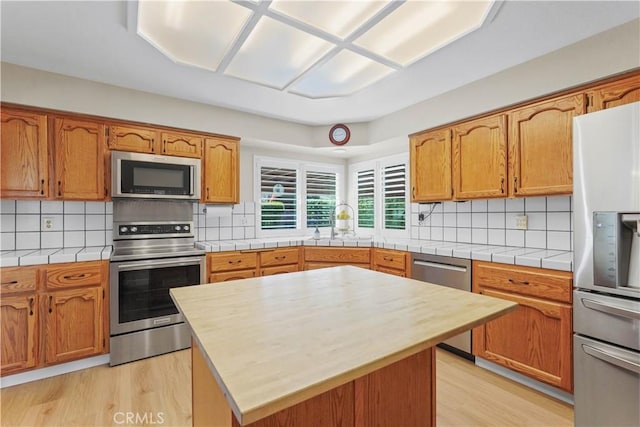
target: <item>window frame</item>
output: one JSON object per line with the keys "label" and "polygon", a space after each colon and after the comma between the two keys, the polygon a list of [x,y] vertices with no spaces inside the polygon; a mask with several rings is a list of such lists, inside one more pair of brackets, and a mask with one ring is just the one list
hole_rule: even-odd
{"label": "window frame", "polygon": [[[307,227],[307,214],[306,210],[307,194],[306,175],[309,171],[313,172],[336,173],[336,205],[344,198],[345,174],[345,166],[338,164],[311,162],[305,162],[300,160],[276,158],[256,155],[254,159],[254,198],[256,205],[256,237],[306,236],[311,236],[315,228]],[[262,208],[261,167],[296,169],[296,228],[286,229],[262,229]],[[329,227],[319,227],[322,234],[329,235]]]}
{"label": "window frame", "polygon": [[[349,192],[348,201],[354,208],[356,217],[355,222],[356,231],[357,235],[365,236],[369,235],[393,238],[410,238],[410,218],[409,187],[410,176],[409,175],[409,157],[408,153],[402,153],[382,158],[348,164]],[[405,169],[405,228],[402,230],[385,228],[384,197],[384,181],[383,174],[386,167],[392,166],[404,163]],[[357,207],[358,185],[358,171],[371,170],[372,168],[374,172],[374,228],[362,228],[358,226],[358,212]]]}

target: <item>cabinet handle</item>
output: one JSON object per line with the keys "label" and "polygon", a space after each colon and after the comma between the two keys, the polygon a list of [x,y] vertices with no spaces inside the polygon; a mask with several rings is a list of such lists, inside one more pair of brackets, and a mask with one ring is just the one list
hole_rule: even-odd
{"label": "cabinet handle", "polygon": [[286,258],[286,256],[275,256],[275,259],[278,260],[285,260]]}
{"label": "cabinet handle", "polygon": [[29,315],[32,316],[33,316],[33,309],[34,299],[35,298],[31,297],[29,299]]}
{"label": "cabinet handle", "polygon": [[209,199],[209,189],[207,186],[206,193],[206,197],[208,201]]}
{"label": "cabinet handle", "polygon": [[384,255],[383,260],[388,261],[393,261],[393,258],[391,257],[387,257],[385,256]]}
{"label": "cabinet handle", "polygon": [[166,140],[163,140],[163,153],[166,153]]}
{"label": "cabinet handle", "polygon": [[5,285],[11,285],[16,284],[19,282],[16,280],[12,280],[14,281],[7,282],[3,282],[0,284]]}
{"label": "cabinet handle", "polygon": [[413,186],[412,189],[412,199],[415,199],[415,186]]}
{"label": "cabinet handle", "polygon": [[152,137],[151,141],[151,145],[150,143],[151,147],[150,146],[151,150],[152,153],[155,152],[154,140]]}
{"label": "cabinet handle", "polygon": [[517,177],[514,177],[514,194],[517,193]]}
{"label": "cabinet handle", "polygon": [[41,181],[41,189],[40,194],[43,195],[44,195],[44,187],[45,181],[43,178]]}
{"label": "cabinet handle", "polygon": [[61,181],[58,181],[58,196],[62,196],[62,185]]}
{"label": "cabinet handle", "polygon": [[513,284],[516,284],[529,285],[529,282],[527,281],[523,281],[515,280],[510,278],[508,281]]}
{"label": "cabinet handle", "polygon": [[228,263],[231,264],[239,264],[243,261],[241,260],[229,260]]}
{"label": "cabinet handle", "polygon": [[48,312],[51,313],[52,313],[52,296],[49,296],[49,303]]}
{"label": "cabinet handle", "polygon": [[84,273],[80,273],[82,274],[68,275],[62,277],[65,279],[72,280],[76,279],[80,279],[85,277],[88,275]]}
{"label": "cabinet handle", "polygon": [[501,193],[504,194],[504,178],[501,178],[501,182],[500,189]]}

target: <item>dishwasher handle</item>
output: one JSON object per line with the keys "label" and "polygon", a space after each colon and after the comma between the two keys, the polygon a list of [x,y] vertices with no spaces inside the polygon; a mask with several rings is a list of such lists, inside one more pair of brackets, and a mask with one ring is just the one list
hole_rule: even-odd
{"label": "dishwasher handle", "polygon": [[428,261],[414,260],[414,265],[441,269],[448,270],[465,273],[467,272],[467,267],[441,263],[431,262]]}

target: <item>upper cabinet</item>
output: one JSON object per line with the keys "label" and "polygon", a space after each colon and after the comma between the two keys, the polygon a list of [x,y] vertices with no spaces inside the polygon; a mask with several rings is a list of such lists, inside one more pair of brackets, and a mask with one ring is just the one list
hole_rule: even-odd
{"label": "upper cabinet", "polygon": [[150,153],[154,153],[156,149],[155,144],[159,133],[154,129],[134,126],[118,125],[111,125],[108,129],[108,143],[109,149],[129,152]]}
{"label": "upper cabinet", "polygon": [[162,154],[177,156],[198,158],[202,158],[202,150],[203,140],[202,136],[175,133],[165,132],[161,132],[162,144]]}
{"label": "upper cabinet", "polygon": [[452,198],[451,171],[451,132],[449,128],[421,133],[410,137],[411,188],[411,202],[423,202],[449,200]]}
{"label": "upper cabinet", "polygon": [[206,138],[204,145],[204,153],[202,187],[202,203],[239,203],[239,166],[238,145],[237,141],[218,138]]}
{"label": "upper cabinet", "polygon": [[105,155],[106,149],[104,124],[92,121],[55,117],[54,122],[54,133],[53,144],[55,155],[55,192],[54,197],[67,200],[103,200],[107,197],[108,191],[105,182]]}
{"label": "upper cabinet", "polygon": [[587,92],[588,102],[587,112],[592,112],[640,101],[640,74],[617,81],[595,87]]}
{"label": "upper cabinet", "polygon": [[45,198],[49,196],[49,179],[47,133],[47,115],[3,108],[0,112],[1,121],[0,144],[0,175],[0,198]]}
{"label": "upper cabinet", "polygon": [[510,179],[509,196],[526,196],[564,194],[572,194],[572,134],[573,118],[585,112],[585,97],[583,92],[528,105],[509,112],[509,173]]}
{"label": "upper cabinet", "polygon": [[453,136],[453,177],[454,199],[505,197],[507,184],[507,134],[506,117],[504,113],[463,123],[452,128]]}

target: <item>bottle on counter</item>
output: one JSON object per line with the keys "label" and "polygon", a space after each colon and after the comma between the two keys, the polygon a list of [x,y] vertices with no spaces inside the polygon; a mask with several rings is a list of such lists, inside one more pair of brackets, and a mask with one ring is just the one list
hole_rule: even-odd
{"label": "bottle on counter", "polygon": [[315,240],[319,240],[320,238],[320,232],[318,227],[316,226],[313,236],[313,237]]}

